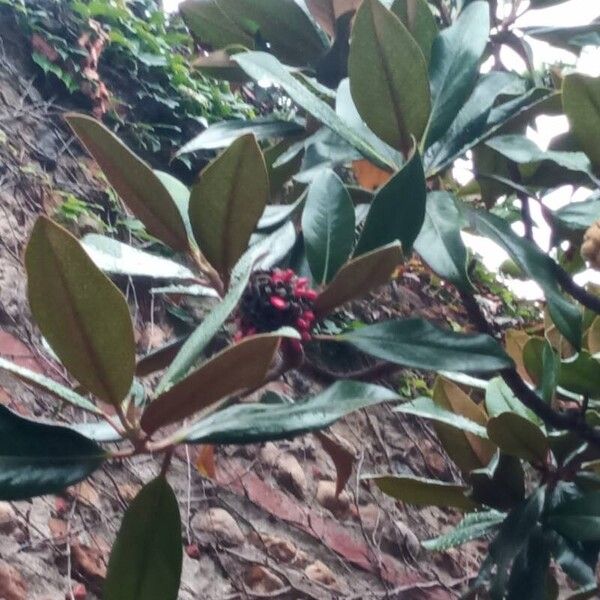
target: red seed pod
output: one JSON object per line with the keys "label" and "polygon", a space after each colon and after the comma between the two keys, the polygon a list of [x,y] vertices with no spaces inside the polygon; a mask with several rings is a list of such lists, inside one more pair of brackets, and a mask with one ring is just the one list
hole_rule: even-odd
{"label": "red seed pod", "polygon": [[288,306],[288,302],[286,301],[282,298],[278,296],[271,296],[269,300],[272,306],[279,310],[284,310],[289,307]]}

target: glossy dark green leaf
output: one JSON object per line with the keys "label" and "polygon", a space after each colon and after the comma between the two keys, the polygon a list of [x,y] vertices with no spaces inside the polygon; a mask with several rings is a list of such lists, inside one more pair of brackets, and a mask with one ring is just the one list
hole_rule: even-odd
{"label": "glossy dark green leaf", "polygon": [[562,96],[564,109],[571,126],[571,130],[581,146],[596,168],[600,168],[600,149],[598,145],[598,139],[600,135],[600,79],[579,73],[571,73],[566,76],[563,81]]}
{"label": "glossy dark green leaf", "polygon": [[219,6],[219,0],[186,0],[179,5],[181,15],[194,36],[200,42],[216,48],[220,48],[231,45],[242,45],[250,48],[254,47],[254,38],[252,33],[245,31],[239,23],[229,17]]}
{"label": "glossy dark green leaf", "polygon": [[296,121],[287,121],[270,116],[266,117],[260,117],[250,120],[243,120],[239,119],[223,121],[211,125],[201,133],[188,142],[176,154],[181,155],[202,150],[218,149],[227,147],[240,137],[252,133],[258,141],[275,138],[284,138],[303,134],[305,130],[304,124]]}
{"label": "glossy dark green leaf", "polygon": [[493,580],[493,585],[499,598],[503,596],[509,576],[509,570],[513,560],[527,542],[531,533],[538,525],[544,506],[547,489],[543,486],[537,488],[533,494],[513,509],[502,523],[498,533],[489,546],[489,554],[482,565],[479,575],[474,586],[483,583],[491,577],[494,569]]}
{"label": "glossy dark green leaf", "polygon": [[423,225],[414,245],[416,251],[436,274],[454,284],[457,288],[467,291],[472,287],[467,274],[467,251],[461,236],[461,229],[463,225],[463,218],[456,206],[454,197],[450,193],[444,192],[432,192],[427,195],[425,219]]}
{"label": "glossy dark green leaf", "polygon": [[432,420],[436,422],[445,424],[463,432],[467,432],[485,439],[488,438],[486,427],[467,417],[456,413],[441,406],[428,397],[420,397],[402,404],[393,409],[397,412],[408,414]]}
{"label": "glossy dark green leaf", "polygon": [[74,377],[88,390],[104,400],[117,405],[123,400],[131,388],[135,366],[135,351],[132,323],[125,298],[112,282],[97,268],[76,239],[68,232],[45,217],[40,217],[36,222],[27,247],[25,258],[28,277],[28,296],[32,312],[42,333],[60,360]]}
{"label": "glossy dark green leaf", "polygon": [[20,500],[46,494],[57,493],[89,476],[92,472],[99,468],[106,458],[106,453],[92,441],[68,428],[40,423],[25,419],[13,413],[4,406],[0,406],[0,499],[6,501]]}
{"label": "glossy dark green leaf", "polygon": [[326,51],[327,45],[324,39],[319,33],[313,22],[299,4],[293,0],[217,0],[219,7],[234,21],[249,34],[253,37],[258,36],[268,48],[286,64],[301,66],[313,63]]}
{"label": "glossy dark green leaf", "polygon": [[545,254],[534,244],[527,240],[516,235],[508,222],[499,217],[482,211],[468,210],[467,214],[474,229],[480,234],[491,239],[504,248],[521,269],[529,274],[544,290],[553,322],[568,341],[576,348],[581,347],[581,316],[578,308],[564,297],[556,281],[554,262],[549,256]]}
{"label": "glossy dark green leaf", "polygon": [[272,55],[262,52],[248,52],[236,55],[234,59],[248,74],[252,79],[259,80],[266,78],[283,88],[293,101],[333,131],[367,158],[384,168],[393,168],[394,166],[389,160],[382,156],[355,130],[338,117],[331,107],[297,79]]}
{"label": "glossy dark green leaf", "polygon": [[586,553],[585,548],[580,542],[568,540],[557,532],[553,531],[548,531],[547,538],[551,553],[554,558],[563,571],[574,581],[581,586],[585,586],[596,583],[595,570],[595,559],[590,560],[590,556]]}
{"label": "glossy dark green leaf", "polygon": [[507,454],[538,464],[544,464],[549,450],[549,446],[547,438],[543,432],[537,425],[515,413],[504,412],[490,419],[487,424],[488,436],[501,450]]}
{"label": "glossy dark green leaf", "polygon": [[561,26],[561,25],[542,27],[525,27],[521,30],[527,35],[546,42],[553,46],[559,47],[574,53],[580,54],[583,48],[588,45],[595,46],[600,46],[600,18],[596,18],[591,23],[578,26]]}
{"label": "glossy dark green leaf", "polygon": [[275,334],[264,334],[246,338],[222,351],[152,401],[142,416],[141,425],[146,432],[151,433],[162,427],[189,417],[195,413],[212,405],[220,399],[243,389],[256,387],[262,382],[272,362],[280,341],[280,335]]}
{"label": "glossy dark green leaf", "polygon": [[413,476],[404,476],[383,475],[379,476],[366,476],[365,478],[371,480],[386,494],[398,500],[417,506],[427,506],[450,507],[466,510],[476,509],[478,505],[465,495],[467,488],[458,484],[449,483]]}
{"label": "glossy dark green leaf", "polygon": [[433,551],[441,551],[449,549],[488,535],[496,529],[506,516],[504,513],[494,510],[488,510],[469,514],[465,516],[453,530],[436,538],[422,542],[422,546],[428,550]]}
{"label": "glossy dark green leaf", "polygon": [[536,164],[548,161],[569,171],[582,173],[595,181],[590,160],[583,152],[576,152],[548,150],[544,151],[539,148],[535,142],[523,135],[509,134],[495,137],[488,140],[486,145],[510,160],[522,165],[532,165],[535,172]]}
{"label": "glossy dark green leaf", "polygon": [[172,281],[188,281],[196,279],[196,275],[188,268],[170,259],[135,248],[110,237],[96,234],[88,234],[81,239],[82,246],[98,268],[109,274],[157,279],[164,279]]}
{"label": "glossy dark green leaf", "polygon": [[561,4],[568,0],[531,0],[530,3],[531,8],[537,9],[544,8]]}
{"label": "glossy dark green leaf", "polygon": [[568,500],[561,504],[548,514],[547,519],[548,525],[570,540],[579,541],[600,541],[600,492],[592,492],[578,498]]}
{"label": "glossy dark green leaf", "polygon": [[187,373],[199,360],[207,346],[236,307],[248,283],[251,271],[256,259],[254,251],[250,249],[240,260],[231,272],[229,289],[225,296],[204,319],[183,345],[158,384],[156,393],[160,394],[187,374]]}
{"label": "glossy dark green leaf", "polygon": [[102,411],[87,399],[68,388],[45,376],[6,360],[0,357],[0,369],[8,372],[25,382],[34,386],[54,396],[60,400],[67,402],[83,410],[97,414],[102,414]]}
{"label": "glossy dark green leaf", "polygon": [[298,199],[291,204],[275,205],[267,205],[257,225],[257,231],[272,231],[281,226],[297,212],[304,204],[306,200],[306,194],[302,194]]}
{"label": "glossy dark green leaf", "polygon": [[470,497],[477,502],[501,510],[509,510],[522,501],[525,495],[525,474],[520,459],[498,451],[486,467],[474,470],[467,476],[467,480],[471,487]]}
{"label": "glossy dark green leaf", "polygon": [[419,46],[423,54],[426,63],[429,64],[431,55],[431,49],[435,38],[438,34],[438,26],[426,0],[395,0],[391,5],[390,9],[402,22],[411,34]]}
{"label": "glossy dark green leaf", "polygon": [[178,209],[169,192],[151,168],[130,150],[111,132],[99,122],[88,116],[71,113],[65,117],[72,129],[96,161],[109,182],[126,205],[145,226],[148,232],[175,250],[185,252],[189,250],[190,244],[184,223]]}
{"label": "glossy dark green leaf", "polygon": [[600,399],[600,362],[592,357],[589,352],[582,350],[576,357],[562,362],[560,366],[560,372],[558,383],[561,387],[578,394]]}
{"label": "glossy dark green leaf", "polygon": [[307,257],[315,282],[324,284],[330,282],[349,256],[353,247],[355,234],[355,213],[351,199],[343,183],[333,171],[326,170],[317,175],[309,187],[305,206],[302,217],[302,227]]}
{"label": "glossy dark green leaf", "polygon": [[164,477],[160,476],[143,487],[127,509],[110,556],[103,596],[104,600],[177,600],[179,590],[183,556],[180,515],[177,500],[173,491]]}
{"label": "glossy dark green leaf", "polygon": [[429,75],[431,83],[432,109],[423,145],[425,149],[439,139],[448,129],[472,91],[479,72],[479,64],[487,43],[489,31],[489,3],[478,0],[470,3],[465,7],[453,25],[441,32],[434,41],[432,48]]}
{"label": "glossy dark green leaf", "polygon": [[553,220],[557,222],[560,228],[569,231],[585,231],[595,222],[600,220],[600,195],[595,194],[580,202],[571,202],[553,213],[552,216]]}
{"label": "glossy dark green leaf", "polygon": [[522,417],[531,421],[535,424],[540,424],[539,418],[522,403],[514,394],[501,377],[495,377],[489,381],[486,387],[485,398],[485,405],[487,413],[490,417],[494,417],[506,412],[515,413]]}
{"label": "glossy dark green leaf", "polygon": [[360,350],[375,357],[412,368],[466,372],[489,372],[512,367],[513,363],[497,342],[490,337],[482,334],[462,334],[440,328],[421,318],[411,318],[387,321],[367,326],[336,337],[337,340],[349,343]]}
{"label": "glossy dark green leaf", "polygon": [[545,339],[542,354],[542,372],[541,385],[542,397],[548,404],[552,403],[560,377],[561,365],[560,357],[553,349],[549,342]]}
{"label": "glossy dark green leaf", "polygon": [[315,310],[321,316],[326,314],[335,308],[357,297],[363,296],[371,290],[381,286],[389,281],[394,271],[402,261],[402,251],[399,243],[396,242],[365,254],[346,263],[339,271],[327,287],[320,293],[315,302]]}
{"label": "glossy dark green leaf", "polygon": [[266,205],[269,194],[269,185],[266,167],[262,153],[253,135],[249,134],[238,138],[235,142],[204,169],[198,182],[192,187],[189,206],[189,214],[195,238],[201,251],[224,279],[228,279],[230,271],[246,250],[251,236]]}
{"label": "glossy dark green leaf", "polygon": [[546,587],[548,570],[550,565],[550,552],[546,544],[541,527],[537,527],[531,533],[526,543],[514,560],[507,585],[507,592],[506,600],[521,600],[526,597],[530,600],[548,600]]}
{"label": "glossy dark green leaf", "polygon": [[355,256],[359,256],[384,245],[399,240],[402,244],[404,254],[408,256],[424,222],[427,190],[421,158],[416,148],[409,160],[377,193],[373,200],[355,251]]}
{"label": "glossy dark green leaf", "polygon": [[188,187],[181,181],[167,172],[155,169],[154,173],[163,185],[170,195],[172,200],[175,204],[182,218],[188,237],[189,241],[193,243],[193,234],[188,214],[190,191]]}
{"label": "glossy dark green leaf", "polygon": [[377,0],[365,0],[357,12],[352,32],[348,65],[351,93],[358,111],[369,128],[388,144],[408,155],[412,147],[412,137],[420,139],[428,121],[430,110],[430,94],[426,63],[419,46],[401,21]]}
{"label": "glossy dark green leaf", "polygon": [[399,396],[387,388],[371,384],[346,380],[337,382],[316,396],[290,404],[249,404],[234,406],[218,412],[190,427],[180,439],[188,443],[241,444],[255,443],[290,438],[310,431],[324,429],[348,413],[382,402],[398,400]]}

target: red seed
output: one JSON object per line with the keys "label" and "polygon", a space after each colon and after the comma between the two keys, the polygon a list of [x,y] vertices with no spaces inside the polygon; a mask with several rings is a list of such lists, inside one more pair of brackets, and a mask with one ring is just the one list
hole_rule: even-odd
{"label": "red seed", "polygon": [[236,331],[233,338],[235,342],[239,342],[244,336],[244,335],[243,331],[239,330],[237,331]]}
{"label": "red seed", "polygon": [[296,322],[297,326],[300,330],[308,330],[309,328],[309,323],[303,319],[302,318],[298,318]]}
{"label": "red seed", "polygon": [[300,288],[305,287],[308,283],[308,278],[306,277],[299,277],[296,282],[296,286]]}
{"label": "red seed", "polygon": [[302,315],[302,318],[308,322],[311,323],[315,320],[315,316],[314,312],[310,311],[304,311]]}
{"label": "red seed", "polygon": [[308,290],[299,290],[297,293],[298,296],[305,299],[313,301],[316,300],[316,299],[318,295],[316,291],[311,289],[306,289]]}
{"label": "red seed", "polygon": [[311,336],[309,332],[307,331],[303,331],[302,330],[301,335],[303,341],[307,341],[311,340]]}
{"label": "red seed", "polygon": [[289,305],[287,301],[282,298],[278,296],[271,296],[269,300],[271,305],[274,307],[279,310],[283,310],[287,309]]}
{"label": "red seed", "polygon": [[199,559],[200,557],[200,550],[197,544],[193,543],[194,544],[190,544],[185,547],[185,551],[188,556],[193,559]]}
{"label": "red seed", "polygon": [[[87,597],[87,590],[84,584],[79,583],[74,586],[72,590],[73,598],[76,600],[85,600]],[[67,594],[66,598],[70,598],[70,594]]]}
{"label": "red seed", "polygon": [[294,277],[294,273],[293,270],[289,269],[287,269],[282,273],[283,279],[286,282],[292,281],[290,280]]}

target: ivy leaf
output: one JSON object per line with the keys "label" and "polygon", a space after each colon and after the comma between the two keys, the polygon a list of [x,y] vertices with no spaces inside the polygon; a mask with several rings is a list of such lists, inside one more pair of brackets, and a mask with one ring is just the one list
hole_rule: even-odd
{"label": "ivy leaf", "polygon": [[105,452],[92,441],[69,428],[35,422],[23,418],[13,413],[4,406],[0,406],[0,499],[6,501],[20,500],[51,493],[57,493],[89,476],[92,472],[99,468],[106,458]]}
{"label": "ivy leaf", "polygon": [[320,315],[325,315],[336,307],[357,297],[367,294],[370,290],[381,286],[389,281],[394,271],[402,261],[401,245],[397,242],[388,245],[363,255],[348,262],[341,268],[328,286],[320,293],[315,302],[315,310]]}
{"label": "ivy leaf", "polygon": [[425,219],[421,230],[415,242],[415,250],[436,274],[454,284],[458,288],[467,292],[472,287],[467,274],[467,251],[461,236],[461,229],[463,222],[463,218],[456,206],[454,197],[446,192],[432,192],[427,195]]}
{"label": "ivy leaf", "polygon": [[381,359],[412,368],[440,371],[475,372],[489,372],[512,367],[513,363],[496,341],[487,335],[479,334],[462,334],[440,328],[421,318],[409,318],[388,321],[366,326],[330,339],[346,342],[366,353]]}
{"label": "ivy leaf", "polygon": [[177,600],[183,560],[183,550],[181,540],[181,523],[178,503],[173,491],[164,477],[160,476],[142,488],[129,507],[126,512],[110,556],[103,598],[107,600]]}
{"label": "ivy leaf", "polygon": [[419,139],[425,130],[430,110],[430,94],[426,63],[420,48],[401,21],[377,0],[365,0],[357,12],[352,32],[348,65],[351,93],[356,106],[364,121],[377,136],[391,146],[408,155],[412,146],[412,137]]}
{"label": "ivy leaf", "polygon": [[429,64],[431,56],[431,51],[434,40],[438,34],[438,26],[426,0],[395,0],[392,4],[390,9],[402,22],[408,30],[419,46],[424,56],[426,64]]}
{"label": "ivy leaf", "polygon": [[118,289],[95,265],[75,238],[63,228],[44,217],[40,217],[34,226],[26,251],[25,260],[28,277],[28,295],[32,312],[41,331],[53,350],[72,375],[88,390],[104,400],[116,405],[124,399],[131,387],[135,366],[135,350],[132,324],[126,300]]}
{"label": "ivy leaf", "polygon": [[314,280],[321,283],[329,283],[350,255],[354,241],[355,229],[355,212],[351,199],[343,183],[333,171],[326,170],[317,175],[309,187],[305,206],[302,217],[302,227],[307,257]]}
{"label": "ivy leaf", "polygon": [[365,476],[365,479],[371,480],[386,494],[398,500],[417,506],[426,506],[451,507],[463,510],[473,510],[479,506],[465,495],[468,488],[458,484],[454,484],[412,476],[403,476],[383,475],[381,476]]}
{"label": "ivy leaf", "polygon": [[186,252],[191,248],[184,223],[171,195],[151,168],[130,150],[111,132],[99,122],[88,116],[70,113],[65,118],[77,136],[96,161],[109,182],[126,205],[145,226],[148,232],[176,251]]}
{"label": "ivy leaf", "polygon": [[465,516],[453,530],[436,538],[422,542],[422,546],[428,550],[433,551],[443,551],[491,534],[505,518],[507,514],[494,510],[489,510],[469,514]]}
{"label": "ivy leaf", "polygon": [[530,275],[544,290],[553,322],[569,342],[578,350],[581,346],[582,326],[580,313],[577,307],[564,297],[556,281],[554,261],[531,242],[516,235],[508,222],[501,218],[486,212],[467,209],[466,212],[473,227],[480,234],[491,239],[504,248],[519,267]]}
{"label": "ivy leaf", "polygon": [[229,407],[206,418],[191,426],[179,439],[187,443],[240,444],[248,444],[286,439],[312,431],[326,428],[345,415],[356,410],[383,402],[398,400],[399,396],[392,391],[381,386],[347,380],[337,382],[316,396],[290,404],[245,404]]}
{"label": "ivy leaf", "polygon": [[267,117],[258,117],[251,120],[233,119],[212,124],[177,151],[177,156],[202,150],[213,150],[227,147],[240,137],[252,133],[258,141],[274,138],[285,138],[305,134],[305,124],[295,121],[288,121],[270,116]]}
{"label": "ivy leaf", "polygon": [[259,80],[265,78],[282,87],[292,100],[347,142],[367,158],[379,166],[387,169],[394,168],[394,164],[380,154],[354,129],[346,124],[325,101],[321,99],[292,75],[274,56],[263,52],[245,52],[232,57],[252,79]]}
{"label": "ivy leaf", "polygon": [[416,147],[412,155],[402,168],[378,191],[373,200],[354,254],[358,256],[397,240],[401,241],[404,254],[408,256],[424,222],[427,190],[421,158]]}
{"label": "ivy leaf", "polygon": [[571,130],[581,146],[596,168],[600,168],[600,152],[597,141],[600,136],[600,78],[596,78],[580,73],[571,73],[564,77],[562,91],[563,107],[571,126]]}
{"label": "ivy leaf", "polygon": [[203,409],[207,408],[222,398],[241,390],[258,386],[264,379],[280,342],[280,335],[273,333],[249,337],[227,348],[206,362],[188,376],[163,393],[150,404],[142,416],[141,427],[150,434],[164,426],[181,420]]}
{"label": "ivy leaf", "polygon": [[226,281],[232,268],[246,250],[251,236],[266,205],[269,194],[269,185],[266,167],[262,153],[253,135],[249,134],[237,139],[231,146],[204,169],[198,182],[192,187],[189,205],[189,215],[194,235],[200,249],[215,269],[216,269]]}
{"label": "ivy leaf", "polygon": [[458,18],[451,26],[443,30],[435,39],[432,48],[429,75],[431,83],[432,109],[423,144],[424,149],[429,147],[445,133],[459,112],[472,90],[479,73],[479,64],[488,40],[489,28],[489,4],[480,0],[471,2],[463,9]]}
{"label": "ivy leaf", "polygon": [[515,413],[504,412],[489,420],[487,426],[489,438],[504,452],[512,456],[518,457],[533,463],[545,463],[549,449],[548,439],[540,428],[529,420]]}
{"label": "ivy leaf", "polygon": [[84,397],[55,381],[36,372],[20,366],[4,359],[0,356],[0,370],[7,371],[23,381],[36,387],[54,396],[60,400],[67,402],[76,407],[98,415],[103,414],[101,410]]}

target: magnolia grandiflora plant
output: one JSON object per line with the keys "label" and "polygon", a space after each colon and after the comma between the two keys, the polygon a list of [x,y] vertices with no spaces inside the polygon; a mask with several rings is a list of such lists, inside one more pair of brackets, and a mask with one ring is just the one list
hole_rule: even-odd
{"label": "magnolia grandiflora plant", "polygon": [[[183,553],[177,502],[167,481],[171,455],[178,444],[246,444],[281,439],[324,428],[351,411],[400,397],[384,387],[352,380],[339,381],[316,396],[295,402],[236,404],[290,368],[303,367],[303,345],[316,336],[321,343],[347,344],[395,363],[431,369],[491,372],[511,367],[512,361],[495,340],[484,334],[459,334],[415,318],[391,320],[332,337],[319,333],[319,320],[343,303],[386,283],[403,258],[399,242],[378,246],[367,222],[357,242],[355,208],[342,181],[331,170],[318,176],[308,188],[298,226],[303,232],[311,274],[299,277],[290,267],[264,269],[264,259],[281,253],[271,245],[274,234],[247,247],[267,207],[269,185],[262,152],[252,135],[242,136],[206,168],[190,192],[178,181],[153,171],[98,122],[82,115],[67,115],[68,122],[96,160],[128,209],[144,223],[148,232],[178,256],[182,262],[151,255],[99,236],[79,241],[52,220],[40,216],[31,233],[25,255],[30,306],[41,333],[56,357],[79,385],[76,390],[2,359],[0,368],[94,418],[66,423],[32,421],[0,407],[0,499],[11,500],[58,492],[92,474],[106,462],[146,453],[164,456],[160,476],[143,488],[128,510],[110,558],[104,599],[176,599]],[[136,361],[133,326],[125,297],[93,260],[113,273],[125,274],[132,257],[143,260],[156,279],[178,270],[185,274],[179,282],[201,287],[215,305],[186,340]],[[144,393],[138,378],[160,369],[164,372],[151,393]],[[215,354],[210,341],[223,330],[231,336],[231,342]],[[298,232],[289,219],[282,227],[290,227],[295,242]],[[413,238],[418,232],[418,222],[411,224]],[[323,445],[331,453],[332,439]],[[129,274],[147,275],[142,269]],[[294,214],[285,206],[287,219]],[[146,527],[150,518],[156,527]]]}

